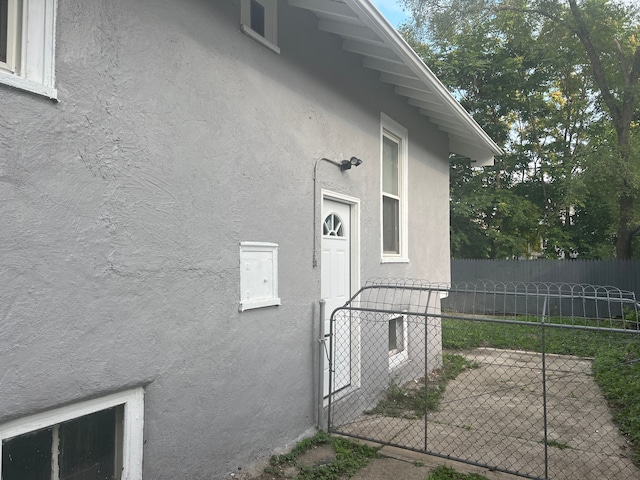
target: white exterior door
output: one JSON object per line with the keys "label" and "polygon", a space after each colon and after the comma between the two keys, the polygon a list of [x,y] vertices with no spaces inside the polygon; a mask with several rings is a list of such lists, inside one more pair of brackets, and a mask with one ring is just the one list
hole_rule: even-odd
{"label": "white exterior door", "polygon": [[[351,298],[351,205],[325,198],[323,201],[321,257],[321,297],[326,300],[325,321],[325,333],[329,336],[331,314],[337,308],[344,305]],[[351,384],[351,316],[349,311],[343,311],[334,326],[333,349],[332,355],[334,364],[333,393]],[[324,396],[329,395],[329,366],[326,362],[324,372]]]}

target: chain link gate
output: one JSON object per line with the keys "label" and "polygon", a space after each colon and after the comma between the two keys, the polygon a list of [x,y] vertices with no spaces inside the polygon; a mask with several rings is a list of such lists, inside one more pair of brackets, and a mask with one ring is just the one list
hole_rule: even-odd
{"label": "chain link gate", "polygon": [[[369,281],[344,307],[335,310],[331,315],[328,414],[329,432],[418,451],[532,479],[639,479],[640,470],[631,457],[640,457],[640,445],[614,423],[612,411],[596,382],[606,383],[611,375],[611,362],[618,359],[615,375],[636,367],[640,361],[639,305],[633,293],[610,287],[564,284],[512,284],[488,282],[447,286],[414,280],[377,279]],[[640,403],[640,390],[635,399]]]}

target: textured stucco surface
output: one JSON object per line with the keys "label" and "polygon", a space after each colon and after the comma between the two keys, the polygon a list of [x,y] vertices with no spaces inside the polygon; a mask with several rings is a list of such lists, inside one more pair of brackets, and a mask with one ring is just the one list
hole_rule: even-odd
{"label": "textured stucco surface", "polygon": [[[59,0],[57,19],[56,80],[60,103],[0,85],[0,284],[0,422],[134,386],[145,385],[145,479],[218,478],[292,441],[315,424],[313,326],[320,293],[320,268],[312,268],[313,168],[316,158],[362,158],[365,164],[344,174],[325,162],[319,166],[319,187],[361,198],[361,277],[416,277],[445,282],[449,278],[447,141],[444,135],[414,112],[354,56],[343,51],[338,38],[317,31],[314,16],[280,2],[279,56],[239,32],[239,1],[171,0]],[[410,130],[409,264],[380,264],[380,153],[379,134],[381,110]],[[238,244],[243,240],[279,243],[279,278],[281,306],[238,312],[239,290]]]}

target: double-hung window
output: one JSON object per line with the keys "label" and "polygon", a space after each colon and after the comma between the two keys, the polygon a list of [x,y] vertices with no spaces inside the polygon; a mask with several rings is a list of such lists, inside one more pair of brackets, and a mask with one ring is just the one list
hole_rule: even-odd
{"label": "double-hung window", "polygon": [[52,98],[57,98],[57,93],[55,87],[55,64],[54,66],[56,0],[0,0],[0,83],[26,90]]}
{"label": "double-hung window", "polygon": [[241,28],[242,32],[262,44],[276,53],[280,53],[280,49],[277,45],[277,0],[241,0]]}
{"label": "double-hung window", "polygon": [[382,262],[407,262],[407,228],[407,197],[408,135],[407,130],[387,116],[382,113],[381,120],[381,227]]}

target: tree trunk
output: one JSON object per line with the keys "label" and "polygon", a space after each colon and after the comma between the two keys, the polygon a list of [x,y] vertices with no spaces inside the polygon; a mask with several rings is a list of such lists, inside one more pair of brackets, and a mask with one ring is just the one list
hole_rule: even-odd
{"label": "tree trunk", "polygon": [[631,251],[632,241],[635,231],[632,224],[634,211],[634,195],[622,194],[619,199],[618,203],[619,207],[619,220],[617,233],[616,252],[616,259],[627,259],[631,258]]}

